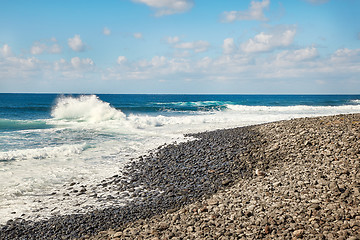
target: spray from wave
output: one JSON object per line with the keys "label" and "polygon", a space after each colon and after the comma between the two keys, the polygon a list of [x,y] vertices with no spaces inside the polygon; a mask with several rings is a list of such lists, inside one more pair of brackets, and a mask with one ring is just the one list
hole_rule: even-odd
{"label": "spray from wave", "polygon": [[[53,108],[51,115],[56,120],[62,120],[62,122],[83,123],[88,127],[95,127],[110,128],[118,132],[129,133],[139,129],[146,130],[150,130],[155,127],[164,127],[169,128],[174,127],[182,129],[193,128],[195,125],[203,127],[198,130],[209,130],[208,123],[214,128],[213,124],[223,124],[216,127],[228,127],[273,121],[284,119],[345,113],[351,113],[360,112],[360,104],[356,104],[336,106],[310,106],[306,105],[284,106],[255,106],[241,105],[220,101],[177,102],[176,105],[180,106],[211,106],[214,111],[208,111],[208,109],[197,109],[197,111],[189,110],[182,115],[165,115],[160,112],[156,115],[138,114],[131,113],[127,116],[120,110],[113,107],[107,102],[102,101],[95,95],[84,95],[77,97],[62,97],[58,99],[56,104]],[[267,114],[267,121],[262,117]],[[176,104],[171,101],[170,105]],[[355,103],[356,99],[351,101]]]}
{"label": "spray from wave", "polygon": [[93,95],[83,95],[77,98],[71,97],[62,97],[58,99],[56,104],[52,111],[51,116],[57,119],[81,121],[95,123],[104,121],[109,120],[122,120],[126,118],[125,114],[115,108],[111,107],[109,103],[101,101],[97,96]]}
{"label": "spray from wave", "polygon": [[[185,141],[184,133],[188,133],[249,125],[294,118],[360,112],[360,100],[348,100],[342,105],[331,106],[327,105],[313,106],[308,105],[262,106],[241,105],[244,101],[181,101],[165,101],[159,100],[152,102],[146,101],[139,104],[136,100],[129,97],[126,102],[118,101],[110,102],[120,106],[121,110],[115,108],[108,103],[101,100],[96,95],[85,95],[76,97],[66,96],[58,98],[51,112],[51,118],[32,120],[14,120],[0,119],[0,128],[13,130],[2,130],[0,137],[0,146],[4,146],[0,152],[0,163],[2,167],[0,178],[0,221],[14,217],[13,209],[20,213],[20,208],[28,212],[30,216],[35,205],[33,196],[51,192],[55,189],[60,189],[64,182],[72,182],[77,181],[89,185],[96,184],[103,179],[114,174],[118,174],[125,163],[138,156],[165,143]],[[36,197],[41,200],[41,207],[45,206],[47,197]],[[73,199],[75,202],[63,208],[72,209],[78,199]],[[150,111],[136,111],[144,106]],[[53,206],[49,199],[46,206]],[[266,105],[267,101],[258,103]],[[98,203],[90,203],[97,207]],[[129,106],[136,106],[129,110]],[[304,103],[299,101],[295,104]]]}
{"label": "spray from wave", "polygon": [[350,100],[350,103],[355,104],[360,104],[360,99],[356,99],[354,100]]}

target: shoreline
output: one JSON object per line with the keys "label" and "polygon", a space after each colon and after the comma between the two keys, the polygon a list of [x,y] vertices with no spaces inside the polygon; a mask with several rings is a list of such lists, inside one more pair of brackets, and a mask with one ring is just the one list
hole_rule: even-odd
{"label": "shoreline", "polygon": [[[177,226],[190,238],[237,236],[247,238],[281,238],[310,236],[329,238],[351,237],[360,238],[360,211],[359,207],[360,173],[359,166],[360,114],[321,117],[296,119],[239,128],[219,130],[188,135],[198,140],[177,144],[169,144],[129,164],[126,170],[128,178],[114,176],[104,183],[107,187],[121,191],[128,190],[131,197],[135,199],[126,206],[94,211],[80,215],[57,216],[48,220],[36,222],[14,221],[0,228],[0,239],[58,239],[89,238],[98,239],[125,238],[127,234],[141,238],[163,238],[180,237],[181,232]],[[314,174],[328,169],[332,170],[335,179],[327,177],[326,173]],[[252,234],[241,230],[255,227]],[[344,169],[344,173],[337,175],[335,169]],[[334,201],[340,205],[327,209]],[[345,209],[342,214],[337,214],[337,208]],[[304,191],[312,188],[313,195]],[[281,219],[276,218],[281,215],[288,216]],[[334,221],[330,222],[326,219],[334,217]],[[205,222],[213,224],[200,226]],[[296,211],[289,210],[289,206],[293,207]],[[336,176],[344,181],[338,182]],[[340,229],[344,224],[349,227]],[[302,211],[297,206],[303,206]],[[150,229],[144,229],[145,224]],[[332,165],[338,167],[333,170]],[[271,216],[274,211],[277,215]],[[216,236],[219,231],[222,235]],[[106,231],[111,228],[116,230]]]}

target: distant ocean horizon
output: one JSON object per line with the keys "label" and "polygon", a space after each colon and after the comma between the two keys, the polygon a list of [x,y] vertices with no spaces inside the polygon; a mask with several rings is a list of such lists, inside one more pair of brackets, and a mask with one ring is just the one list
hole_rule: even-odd
{"label": "distant ocean horizon", "polygon": [[[50,198],[48,193],[60,188],[65,184],[75,181],[90,184],[97,184],[103,179],[119,173],[125,164],[155,148],[166,143],[179,142],[189,140],[182,135],[188,133],[251,125],[295,118],[354,113],[360,113],[360,95],[296,95],[216,94],[74,94],[0,93],[0,225],[9,219],[23,216],[36,217],[49,217],[51,212],[33,212],[41,206],[49,210],[57,202]],[[71,203],[61,209],[59,213],[71,213]],[[90,203],[96,207],[96,203]]]}

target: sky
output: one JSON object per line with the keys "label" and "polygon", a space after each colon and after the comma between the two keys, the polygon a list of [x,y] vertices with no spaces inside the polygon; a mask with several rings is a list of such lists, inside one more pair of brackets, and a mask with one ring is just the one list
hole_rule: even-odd
{"label": "sky", "polygon": [[204,94],[208,93],[227,94],[360,94],[360,0],[149,0],[31,0],[0,0],[0,92],[65,93],[137,93]]}

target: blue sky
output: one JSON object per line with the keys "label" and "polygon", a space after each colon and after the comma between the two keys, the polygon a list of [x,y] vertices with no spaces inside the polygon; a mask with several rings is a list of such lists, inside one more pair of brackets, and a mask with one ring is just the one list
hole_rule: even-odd
{"label": "blue sky", "polygon": [[345,93],[356,94],[360,92],[360,0],[229,0],[223,1],[189,0],[109,0],[105,1],[85,0],[53,0],[2,0],[0,14],[0,92],[106,93],[237,93],[241,94],[314,93]]}

